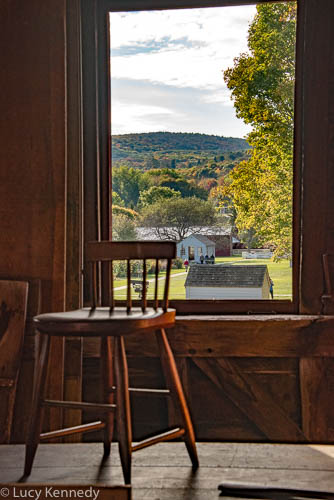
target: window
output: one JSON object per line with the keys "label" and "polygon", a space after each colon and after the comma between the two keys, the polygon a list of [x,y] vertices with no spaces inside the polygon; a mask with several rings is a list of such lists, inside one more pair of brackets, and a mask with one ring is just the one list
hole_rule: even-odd
{"label": "window", "polygon": [[[293,301],[281,300],[272,302],[270,301],[255,301],[251,300],[243,301],[233,300],[233,302],[225,301],[218,304],[216,299],[214,304],[209,301],[204,301],[202,305],[196,303],[196,311],[210,312],[214,311],[218,312],[225,311],[261,311],[259,312],[272,311],[279,312],[284,311],[289,312],[295,309],[297,301],[298,259],[298,223],[295,227],[295,241],[293,262],[297,264],[293,266],[294,292]],[[190,301],[179,301],[175,306],[181,311],[191,311],[194,306]],[[108,7],[108,1],[104,6],[104,11],[99,20],[100,28],[105,21],[104,15],[113,9],[118,10],[114,3],[110,4],[110,10]],[[99,51],[105,50],[104,56],[108,55],[108,50],[102,48],[102,41],[106,42],[108,33],[105,27],[104,37],[101,37]],[[108,83],[108,72],[104,71],[106,74],[106,79],[100,83],[101,88],[104,88],[104,93]],[[106,207],[106,201],[104,201],[104,207],[101,206],[100,218],[103,219],[103,210],[108,211]],[[153,155],[150,160],[154,168],[156,168],[155,161],[160,161]],[[108,119],[104,117],[104,125],[108,131]],[[295,194],[299,191],[298,185],[295,181]],[[171,162],[170,168],[175,168],[176,161]],[[296,207],[298,203],[298,197],[295,196],[294,202]],[[109,234],[105,223],[104,233]],[[131,10],[130,2],[127,6],[127,10]],[[145,1],[141,7],[145,10]],[[120,10],[123,10],[124,5],[120,5]],[[226,211],[226,207],[222,207],[222,211]],[[224,5],[230,2],[220,2]],[[162,7],[166,7],[166,5],[161,4]],[[99,111],[101,115],[101,106]],[[102,68],[101,62],[100,68]],[[174,157],[172,160],[176,160]],[[189,260],[191,259],[189,254]]]}

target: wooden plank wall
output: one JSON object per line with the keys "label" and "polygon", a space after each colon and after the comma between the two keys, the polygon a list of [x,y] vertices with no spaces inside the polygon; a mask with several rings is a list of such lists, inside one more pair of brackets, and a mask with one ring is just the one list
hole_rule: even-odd
{"label": "wooden plank wall", "polygon": [[[329,317],[325,320],[310,316],[281,318],[264,316],[249,319],[245,317],[179,318],[175,328],[168,330],[168,335],[177,360],[194,421],[197,438],[201,440],[296,442],[332,442],[334,438],[334,409],[331,404],[334,388],[334,339],[333,335],[334,317]],[[130,385],[135,386],[161,387],[163,382],[154,335],[150,343],[149,335],[128,337],[126,342],[130,371]],[[132,401],[135,439],[160,429],[166,429],[172,424],[173,414],[168,412],[166,401],[156,398],[152,399],[136,396]],[[97,340],[88,340],[84,342],[85,398],[92,401],[98,395],[99,346]],[[87,439],[98,439],[96,435]]]}
{"label": "wooden plank wall", "polygon": [[[66,113],[65,0],[31,0],[24,2],[17,0],[2,0],[0,4],[0,16],[1,20],[0,41],[1,48],[0,99],[1,120],[0,125],[0,275],[12,279],[41,280],[41,311],[63,310],[65,305],[66,243],[66,178],[67,174],[66,149],[67,144]],[[63,390],[62,370],[63,360],[63,343],[57,339],[52,346],[50,377],[52,381],[50,388],[51,396],[60,397]],[[27,334],[31,343],[29,358],[32,362],[30,367],[25,363],[25,380],[31,385],[33,374],[33,356],[36,348],[35,337]],[[28,411],[30,389],[28,388],[25,401],[21,410]],[[57,409],[53,417],[60,418]],[[23,387],[17,390],[22,394]]]}
{"label": "wooden plank wall", "polygon": [[[67,177],[66,236],[66,301],[65,306],[67,310],[74,309],[80,306],[81,302],[82,234],[82,219],[81,215],[82,207],[82,140],[81,136],[82,126],[82,116],[81,101],[82,97],[81,82],[81,33],[80,0],[72,0],[66,3],[66,49],[67,71]],[[82,339],[78,338],[66,339],[65,348],[64,373],[64,397],[74,401],[82,399]],[[63,427],[71,427],[79,424],[81,420],[80,412],[66,411],[63,416]],[[70,442],[77,442],[80,438],[79,434],[65,438]]]}
{"label": "wooden plank wall", "polygon": [[1,46],[7,49],[1,51],[1,81],[0,106],[2,118],[0,125],[1,149],[0,190],[0,274],[30,277],[43,280],[42,310],[51,308],[62,309],[64,305],[65,189],[66,172],[65,141],[65,100],[64,25],[64,1],[60,0],[33,0],[23,3],[18,0],[5,0],[0,3],[1,31]]}
{"label": "wooden plank wall", "polygon": [[301,295],[300,312],[310,314],[322,313],[331,314],[334,310],[334,298],[332,294],[325,298],[329,291],[324,282],[323,254],[329,255],[330,277],[334,285],[333,274],[334,241],[333,212],[334,178],[334,99],[333,95],[334,85],[334,33],[333,29],[334,3],[330,0],[302,0],[300,5],[304,33],[302,79],[303,115],[301,124],[303,137],[303,147],[300,153],[302,157],[302,175],[303,179],[302,190],[301,233],[302,242],[300,291]]}

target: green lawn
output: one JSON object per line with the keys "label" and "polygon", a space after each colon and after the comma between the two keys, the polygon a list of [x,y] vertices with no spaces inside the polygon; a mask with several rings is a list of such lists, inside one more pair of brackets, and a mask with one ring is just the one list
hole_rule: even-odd
{"label": "green lawn", "polygon": [[[243,259],[240,257],[218,257],[215,264],[222,263],[227,263],[233,265],[251,265],[264,264],[268,266],[269,274],[274,283],[274,299],[291,299],[292,295],[292,269],[289,264],[289,260],[282,260],[277,262],[267,259]],[[185,269],[173,269],[170,285],[170,299],[185,299],[185,289],[184,284],[186,277]],[[115,280],[115,287],[120,288],[116,293],[115,297],[119,299],[126,299],[126,279]],[[153,298],[154,290],[154,283],[150,282],[147,299]],[[164,282],[163,277],[165,273],[160,273],[159,291],[162,293]],[[133,299],[138,298],[138,294],[132,291],[132,295]],[[148,275],[148,280],[153,280],[155,275]]]}

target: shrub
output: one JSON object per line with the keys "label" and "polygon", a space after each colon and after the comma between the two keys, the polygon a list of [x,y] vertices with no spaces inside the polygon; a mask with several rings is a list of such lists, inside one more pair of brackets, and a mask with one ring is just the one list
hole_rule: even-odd
{"label": "shrub", "polygon": [[183,267],[183,260],[180,258],[178,257],[174,259],[172,263],[172,268],[175,269],[182,269]]}

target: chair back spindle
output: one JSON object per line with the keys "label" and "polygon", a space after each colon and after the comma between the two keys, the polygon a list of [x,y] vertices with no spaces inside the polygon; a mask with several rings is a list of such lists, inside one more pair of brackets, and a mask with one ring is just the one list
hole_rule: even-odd
{"label": "chair back spindle", "polygon": [[114,287],[113,268],[113,262],[112,260],[108,263],[109,267],[109,284],[108,282],[109,288],[109,303],[110,311],[111,313],[114,309],[115,304],[114,303]]}
{"label": "chair back spindle", "polygon": [[159,273],[159,259],[155,259],[155,281],[154,300],[154,309],[157,310],[159,305],[158,295],[158,291]]}
{"label": "chair back spindle", "polygon": [[127,259],[127,312],[129,313],[131,310],[132,305],[131,294],[131,260],[129,259]]}
{"label": "chair back spindle", "polygon": [[166,276],[166,277],[164,293],[163,304],[162,306],[164,311],[167,311],[168,307],[168,298],[170,279],[171,267],[172,263],[172,259],[171,258],[167,259]]}
{"label": "chair back spindle", "polygon": [[143,264],[142,289],[142,311],[145,312],[147,305],[147,292],[146,288],[147,272],[147,264],[146,259],[143,260]]}

